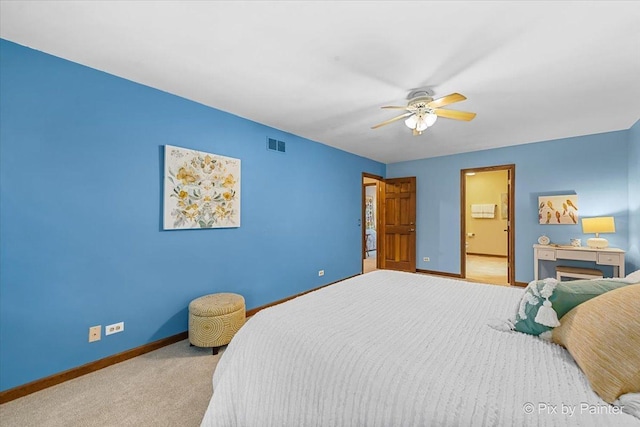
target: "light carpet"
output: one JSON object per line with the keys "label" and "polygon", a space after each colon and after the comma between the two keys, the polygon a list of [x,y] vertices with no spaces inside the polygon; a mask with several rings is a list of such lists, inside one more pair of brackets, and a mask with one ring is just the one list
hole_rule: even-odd
{"label": "light carpet", "polygon": [[124,426],[199,426],[212,394],[212,375],[225,346],[218,355],[213,356],[208,348],[190,347],[187,339],[179,342],[92,373],[40,391],[13,401],[0,405],[0,426],[11,426],[65,427],[74,426],[91,427]]}
{"label": "light carpet", "polygon": [[507,271],[507,259],[508,258],[466,254],[466,279],[470,281],[508,286]]}

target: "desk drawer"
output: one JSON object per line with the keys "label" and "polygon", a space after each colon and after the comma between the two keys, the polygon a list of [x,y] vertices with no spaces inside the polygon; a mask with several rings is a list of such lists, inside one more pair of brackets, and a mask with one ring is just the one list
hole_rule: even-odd
{"label": "desk drawer", "polygon": [[619,265],[620,263],[620,254],[619,254],[598,253],[598,255],[597,264],[606,265]]}
{"label": "desk drawer", "polygon": [[551,249],[537,249],[538,259],[543,260],[551,260],[555,261],[556,259],[556,255],[555,250]]}
{"label": "desk drawer", "polygon": [[596,261],[597,257],[597,252],[574,250],[564,250],[558,249],[556,256],[559,259],[573,260],[590,261]]}

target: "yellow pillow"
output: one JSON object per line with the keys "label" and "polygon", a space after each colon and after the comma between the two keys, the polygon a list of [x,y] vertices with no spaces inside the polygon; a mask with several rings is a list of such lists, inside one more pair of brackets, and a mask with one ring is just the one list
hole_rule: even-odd
{"label": "yellow pillow", "polygon": [[562,317],[561,325],[553,330],[552,337],[553,342],[565,346],[587,377],[594,391],[606,402],[612,403],[622,394],[633,392],[640,393],[640,284],[623,287],[610,291],[583,303],[577,306]]}

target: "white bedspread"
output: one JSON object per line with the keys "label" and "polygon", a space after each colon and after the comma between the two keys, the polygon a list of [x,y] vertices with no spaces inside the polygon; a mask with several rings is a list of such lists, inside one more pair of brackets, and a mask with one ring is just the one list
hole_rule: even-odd
{"label": "white bedspread", "polygon": [[607,413],[617,410],[600,399],[591,389],[586,378],[565,349],[535,337],[515,332],[500,332],[487,326],[489,318],[511,318],[523,290],[453,280],[423,275],[388,271],[376,271],[347,280],[259,312],[239,331],[222,356],[213,377],[214,392],[201,426],[257,427],[282,426],[300,427],[309,426],[535,426],[639,426],[639,420],[624,413]]}

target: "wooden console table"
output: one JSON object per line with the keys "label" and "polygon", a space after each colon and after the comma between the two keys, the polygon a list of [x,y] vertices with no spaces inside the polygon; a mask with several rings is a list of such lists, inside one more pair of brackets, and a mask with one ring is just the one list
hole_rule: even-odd
{"label": "wooden console table", "polygon": [[615,277],[625,277],[625,251],[618,248],[611,248],[597,249],[586,247],[558,246],[534,244],[534,280],[538,280],[539,272],[539,261],[574,260],[593,262],[598,265],[604,265],[613,266],[613,272]]}

